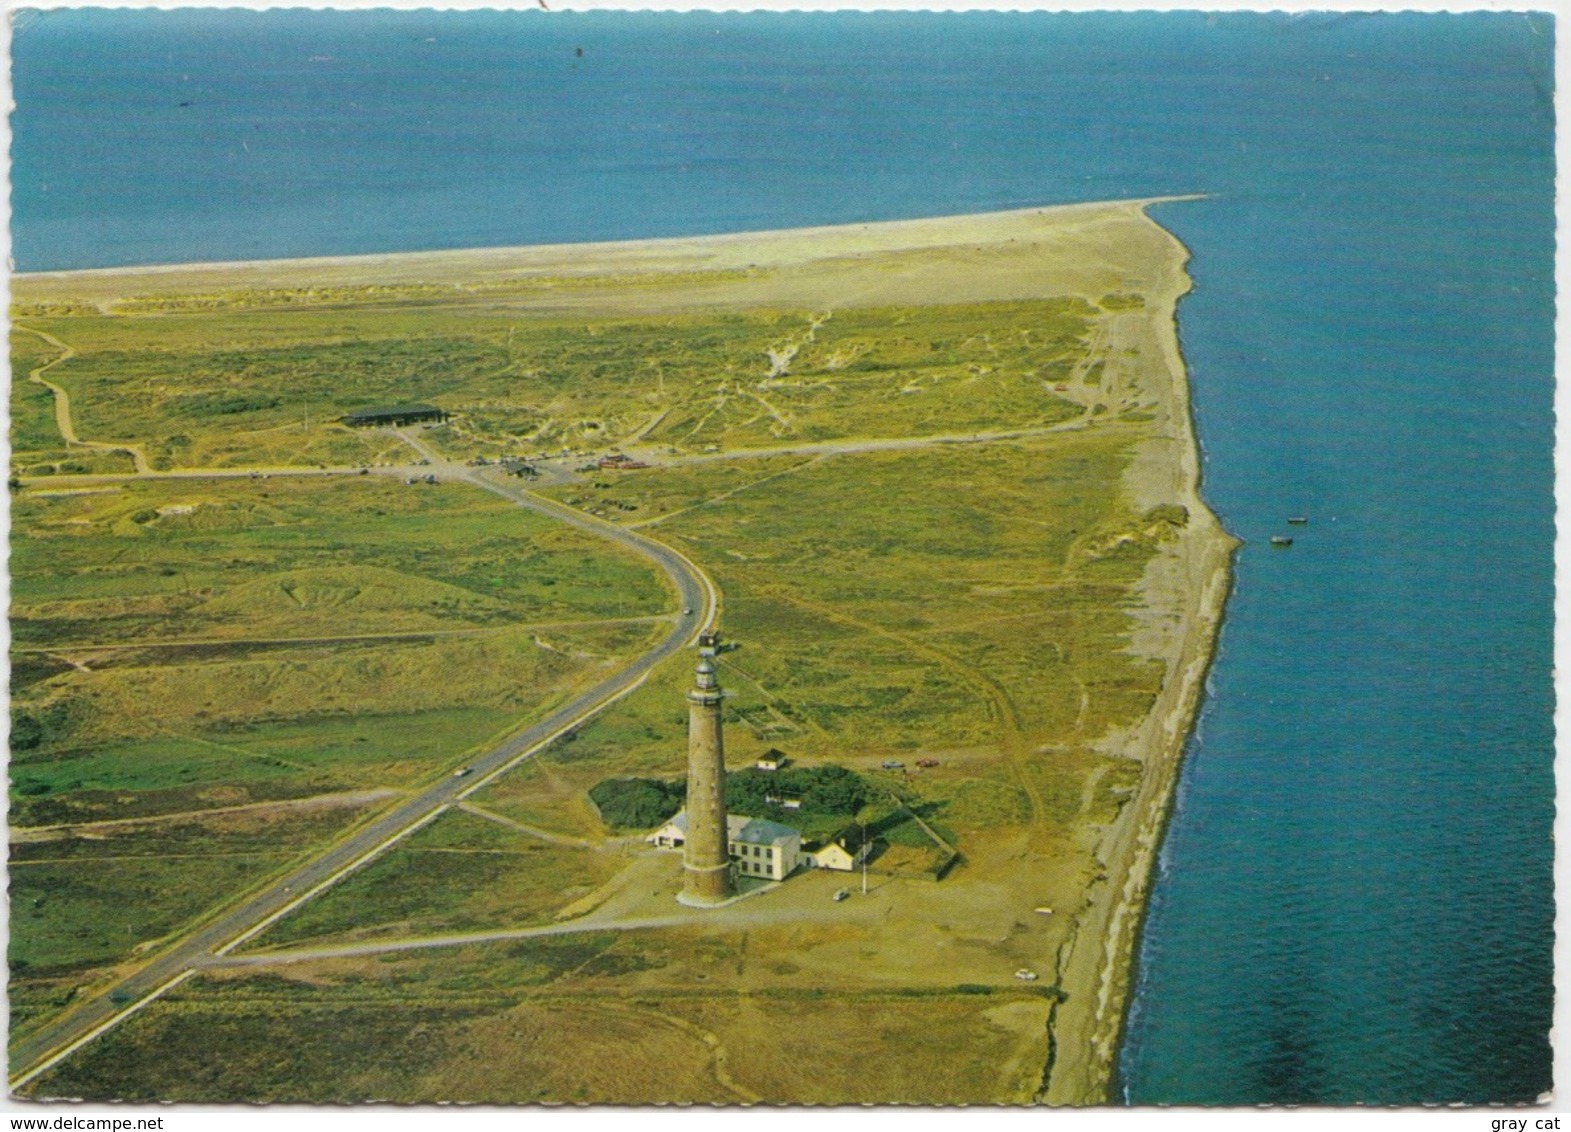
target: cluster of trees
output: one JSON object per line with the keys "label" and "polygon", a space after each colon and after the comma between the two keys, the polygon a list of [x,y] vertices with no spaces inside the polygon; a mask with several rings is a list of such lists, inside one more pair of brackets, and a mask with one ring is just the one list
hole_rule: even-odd
{"label": "cluster of trees", "polygon": [[644,829],[658,826],[680,810],[685,800],[686,781],[639,778],[615,778],[602,781],[589,790],[589,795],[597,807],[605,824],[616,829]]}
{"label": "cluster of trees", "polygon": [[[725,801],[729,812],[783,819],[793,812],[806,816],[851,816],[861,808],[866,798],[866,788],[860,776],[853,771],[839,766],[789,767],[776,771],[764,771],[753,767],[726,776]],[[786,812],[776,803],[768,802],[768,798],[800,800],[800,810]]]}
{"label": "cluster of trees", "polygon": [[[751,768],[726,775],[724,801],[729,812],[782,820],[797,816],[851,816],[860,810],[868,793],[860,775],[838,765],[808,768],[789,767],[772,773]],[[686,781],[634,777],[606,779],[588,790],[606,825],[618,829],[648,829],[659,825],[677,813],[685,803]],[[785,799],[800,801],[800,809],[786,810],[778,802]]]}

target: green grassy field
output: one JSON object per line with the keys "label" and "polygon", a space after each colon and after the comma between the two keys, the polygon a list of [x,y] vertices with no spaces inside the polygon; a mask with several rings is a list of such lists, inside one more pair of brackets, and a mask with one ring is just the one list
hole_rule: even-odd
{"label": "green grassy field", "polygon": [[[103,441],[144,443],[154,468],[264,464],[362,464],[390,459],[397,450],[380,434],[343,428],[335,419],[352,409],[396,401],[432,401],[459,415],[431,436],[453,455],[495,454],[517,448],[603,447],[647,428],[646,441],[685,450],[865,436],[895,437],[1053,423],[1079,411],[1047,387],[1065,377],[1082,349],[1094,308],[1080,299],[1044,301],[846,311],[828,319],[801,311],[760,311],[593,321],[527,318],[487,304],[379,306],[359,309],[284,309],[30,319],[25,323],[68,343],[78,354],[49,370],[49,377],[70,393],[80,436]],[[25,429],[18,432],[17,459],[32,467],[47,459],[42,400],[26,391],[14,394]],[[52,355],[49,347],[31,335],[17,334],[14,350],[29,366]]]}
{"label": "green grassy field", "polygon": [[549,920],[556,911],[605,882],[626,863],[614,855],[556,845],[459,809],[450,811],[308,905],[280,921],[249,946],[262,949],[289,944],[343,942],[392,937],[426,936],[525,925]]}
{"label": "green grassy field", "polygon": [[123,454],[104,453],[82,448],[67,449],[56,424],[53,394],[48,388],[28,378],[38,368],[61,356],[61,351],[33,335],[13,329],[11,337],[11,379],[9,396],[11,459],[12,473],[28,475],[103,473],[121,473],[133,470],[130,458]]}
{"label": "green grassy field", "polygon": [[662,587],[640,560],[558,524],[463,486],[406,485],[380,477],[135,483],[89,494],[48,495],[24,490],[13,502],[13,624],[18,643],[58,645],[182,637],[325,636],[467,628],[532,620],[634,617],[661,611]]}
{"label": "green grassy field", "polygon": [[17,459],[27,453],[54,452],[63,448],[55,422],[52,396],[46,388],[28,379],[28,375],[36,368],[58,356],[59,352],[34,336],[13,331],[10,354],[13,380],[10,387],[11,445]]}
{"label": "green grassy field", "polygon": [[[1027,760],[1025,770],[1061,826],[1079,817],[1083,777],[1100,761],[1084,743],[1144,715],[1160,687],[1163,668],[1128,651],[1134,586],[1167,535],[1164,523],[1127,507],[1117,486],[1140,430],[1115,424],[1026,441],[905,451],[856,453],[782,465],[793,470],[739,492],[726,463],[627,473],[593,499],[633,505],[632,520],[675,496],[683,509],[652,529],[708,567],[723,592],[725,634],[737,647],[719,657],[733,765],[775,745],[807,761],[913,759],[921,753],[986,746],[1013,732],[1032,747],[1056,750]],[[583,788],[614,774],[681,773],[685,663],[680,663],[546,754],[543,761]],[[972,779],[951,768],[937,776],[954,824],[975,831],[1020,812],[1020,790],[1000,780],[997,768],[981,767]],[[503,808],[512,789],[505,783],[494,787]],[[568,499],[582,492],[571,486],[557,490]]]}
{"label": "green grassy field", "polygon": [[13,844],[10,859],[12,908],[10,965],[14,977],[52,978],[117,960],[131,947],[167,934],[233,891],[246,889],[298,857],[302,848],[327,839],[363,815],[367,803],[327,807],[285,807],[191,817],[127,827],[63,833],[55,838]]}
{"label": "green grassy field", "polygon": [[[15,502],[12,561],[14,803],[23,821],[114,817],[148,812],[144,798],[108,799],[117,790],[196,805],[186,794],[214,785],[259,786],[262,797],[371,784],[409,785],[571,687],[596,659],[638,649],[658,627],[643,623],[574,626],[574,622],[638,618],[662,611],[664,586],[637,560],[478,492],[397,485],[370,478],[352,481],[248,481],[204,484],[136,483],[108,493],[43,497],[24,492]],[[447,672],[464,672],[462,682],[433,680]]]}
{"label": "green grassy field", "polygon": [[[669,611],[666,587],[641,560],[479,491],[358,479],[135,482],[80,494],[19,493],[13,498],[11,823],[24,827],[186,814],[353,791],[402,791],[444,774],[458,760],[557,703],[617,657],[638,652],[662,627],[639,619]],[[20,846],[13,860],[12,989],[41,1018],[141,944],[168,934],[334,837],[365,805],[269,826],[269,838],[240,848],[183,820]],[[185,849],[171,850],[167,830],[179,830]]]}

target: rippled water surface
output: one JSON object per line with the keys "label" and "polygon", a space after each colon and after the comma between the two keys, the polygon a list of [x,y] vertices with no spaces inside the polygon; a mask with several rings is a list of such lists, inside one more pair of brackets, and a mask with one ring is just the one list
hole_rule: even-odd
{"label": "rippled water surface", "polygon": [[[1521,1100],[1548,1087],[1551,989],[1552,23],[1546,16],[963,15],[655,15],[502,13],[129,12],[66,10],[17,17],[13,252],[21,270],[636,237],[943,214],[1067,201],[1196,192],[1215,195],[1154,212],[1192,248],[1196,289],[1179,311],[1213,505],[1245,545],[1206,713],[1192,749],[1153,904],[1122,1066],[1124,1096],[1137,1103]],[[1310,518],[1287,551],[1266,544],[1295,513]]]}

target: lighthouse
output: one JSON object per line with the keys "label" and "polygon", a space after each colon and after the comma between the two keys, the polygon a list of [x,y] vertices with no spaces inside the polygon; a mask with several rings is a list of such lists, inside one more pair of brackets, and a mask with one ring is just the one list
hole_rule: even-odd
{"label": "lighthouse", "polygon": [[686,696],[689,707],[689,753],[686,806],[687,828],[684,849],[684,882],[681,903],[695,906],[711,906],[725,902],[734,894],[724,794],[725,771],[721,713],[723,694],[716,679],[713,661],[719,637],[711,630],[699,637],[700,653],[693,686]]}

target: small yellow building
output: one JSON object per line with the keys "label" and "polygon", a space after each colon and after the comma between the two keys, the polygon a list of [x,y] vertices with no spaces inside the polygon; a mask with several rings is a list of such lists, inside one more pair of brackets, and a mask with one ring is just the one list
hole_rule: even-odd
{"label": "small yellow building", "polygon": [[853,871],[861,865],[871,850],[872,842],[864,839],[862,829],[857,826],[849,826],[831,839],[821,844],[810,845],[802,850],[802,863],[808,867],[826,869],[834,871]]}

